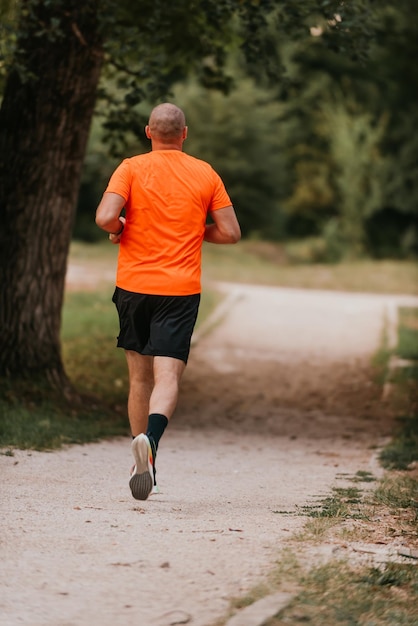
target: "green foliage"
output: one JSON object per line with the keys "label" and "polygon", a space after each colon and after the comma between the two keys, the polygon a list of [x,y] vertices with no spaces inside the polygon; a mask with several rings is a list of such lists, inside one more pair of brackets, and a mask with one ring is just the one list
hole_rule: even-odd
{"label": "green foliage", "polygon": [[399,307],[398,341],[397,354],[402,358],[418,361],[418,308],[414,307]]}
{"label": "green foliage", "polygon": [[154,103],[166,97],[174,83],[185,78],[192,70],[206,86],[228,89],[230,78],[223,72],[226,53],[234,35],[232,18],[241,4],[232,0],[223,0],[219,2],[191,2],[184,0],[168,3],[161,0],[147,0],[135,4],[108,0],[109,8],[104,19],[105,45],[107,62],[105,66],[99,95],[101,104],[98,110],[103,117],[106,137],[114,153],[121,152],[129,135],[137,138],[142,137],[145,120],[134,107],[146,99]]}
{"label": "green foliage", "polygon": [[283,227],[278,200],[283,182],[282,169],[282,159],[279,148],[279,139],[277,134],[270,131],[276,125],[280,109],[278,104],[272,101],[268,91],[256,88],[253,81],[242,78],[236,88],[228,97],[218,92],[210,92],[206,94],[194,83],[183,85],[175,90],[176,101],[187,111],[187,120],[190,130],[185,148],[189,153],[209,161],[221,175],[236,208],[243,233],[248,236],[255,231],[263,238],[277,239],[283,237]]}
{"label": "green foliage", "polygon": [[[155,104],[175,81],[181,81],[170,98],[186,109],[190,132],[186,150],[211,162],[222,175],[238,212],[244,235],[273,239],[320,233],[326,220],[334,210],[335,187],[331,180],[329,159],[308,140],[309,161],[292,158],[292,151],[299,150],[300,120],[292,121],[285,103],[288,99],[287,88],[301,81],[292,71],[293,57],[314,49],[329,54],[329,50],[343,49],[345,59],[364,59],[372,30],[370,21],[363,25],[364,12],[369,3],[355,1],[348,10],[341,2],[321,2],[313,0],[297,7],[292,2],[276,2],[240,2],[226,1],[203,7],[203,3],[194,3],[194,15],[190,16],[190,3],[177,2],[161,11],[160,3],[142,3],[140,12],[130,6],[127,12],[122,5],[108,21],[113,33],[105,42],[109,59],[104,72],[100,92],[104,99],[97,110],[100,116],[105,115],[104,140],[111,145],[112,154],[124,155],[148,148],[143,142],[143,129],[151,105],[141,106],[145,98]],[[95,238],[85,216],[86,207],[99,196],[94,158],[86,163],[84,181],[81,191],[75,234],[88,240]],[[325,36],[313,40],[308,29],[321,22]],[[294,178],[293,167],[304,180],[295,189],[295,196],[289,199]],[[355,39],[341,25],[347,18],[350,28],[362,26]],[[308,87],[312,97],[318,90],[311,81]],[[193,73],[194,81],[183,82],[187,73]],[[325,252],[331,261],[342,255]],[[254,83],[244,78],[247,71],[254,77]],[[132,27],[125,32],[128,16]],[[138,28],[141,32],[140,42],[135,38]],[[343,22],[333,19],[337,11]],[[218,88],[205,94],[203,88]]]}
{"label": "green foliage", "polygon": [[99,122],[97,117],[93,120],[86,157],[84,162],[75,221],[73,231],[73,238],[79,240],[87,242],[93,242],[103,240],[103,232],[98,229],[94,220],[95,210],[98,205],[112,173],[115,168],[119,163],[120,159],[109,157],[107,146],[103,143],[103,134]]}
{"label": "green foliage", "polygon": [[[99,237],[93,223],[93,213],[116,161],[108,161],[100,142],[108,142],[114,155],[124,155],[147,148],[143,142],[143,128],[152,102],[165,98],[174,83],[182,85],[174,89],[172,98],[185,108],[191,130],[187,150],[210,161],[223,177],[239,214],[244,234],[272,239],[322,234],[321,259],[335,261],[347,255],[358,256],[366,253],[375,245],[385,254],[404,248],[406,254],[414,245],[414,235],[408,223],[388,248],[386,241],[395,230],[390,228],[384,242],[373,234],[381,232],[372,217],[382,208],[383,183],[388,161],[379,150],[388,119],[383,113],[376,119],[369,109],[370,91],[365,102],[354,94],[347,100],[348,91],[357,92],[366,72],[367,53],[378,15],[367,2],[344,3],[311,1],[298,6],[288,2],[265,2],[262,11],[258,2],[194,3],[192,15],[188,2],[182,1],[170,4],[147,1],[133,7],[108,0],[100,18],[106,58],[99,95],[97,119],[103,119],[104,135],[95,127],[84,169],[74,236],[92,241]],[[59,34],[59,24],[51,24],[50,33]],[[194,73],[195,81],[183,82],[189,73]],[[252,74],[256,83],[245,78],[245,72]],[[344,76],[351,77],[343,90]],[[206,87],[219,89],[204,94]],[[354,29],[357,37],[347,36]]]}
{"label": "green foliage", "polygon": [[[415,170],[418,154],[416,99],[418,80],[413,64],[418,39],[417,22],[407,17],[414,14],[413,0],[402,0],[394,6],[388,0],[377,3],[367,0],[308,0],[301,2],[264,0],[179,1],[145,0],[137,3],[103,0],[100,4],[91,0],[76,10],[97,11],[98,35],[105,54],[96,112],[96,122],[84,171],[74,235],[87,240],[97,239],[92,214],[116,161],[108,159],[103,140],[118,158],[136,149],[146,149],[141,141],[150,105],[167,98],[174,99],[186,109],[191,129],[189,151],[212,162],[223,176],[239,213],[244,233],[270,239],[321,236],[322,259],[334,262],[346,256],[411,256],[418,251],[417,211],[418,184]],[[72,0],[26,0],[22,2],[2,0],[0,6],[3,16],[0,33],[0,74],[4,75],[13,62],[23,77],[25,63],[20,51],[28,30],[38,43],[63,37],[66,8],[75,9]],[[76,24],[72,27],[81,41],[84,36]],[[39,21],[40,10],[48,17]],[[100,119],[104,131],[96,129]]]}
{"label": "green foliage", "polygon": [[[357,257],[368,254],[378,257],[415,255],[418,249],[418,234],[417,230],[418,204],[416,165],[418,160],[416,128],[416,70],[409,71],[418,40],[417,22],[408,18],[415,13],[410,0],[402,0],[396,7],[387,1],[375,5],[362,3],[365,28],[374,30],[376,37],[368,58],[361,54],[335,54],[332,45],[325,46],[324,37],[328,44],[328,22],[318,16],[315,37],[280,40],[278,53],[283,66],[283,78],[277,88],[277,97],[283,104],[282,114],[276,129],[281,139],[282,160],[285,165],[286,183],[281,201],[287,215],[285,231],[288,236],[322,235],[325,243],[325,257],[333,262],[345,256]],[[295,9],[298,15],[307,19],[304,11],[309,11],[309,3]],[[355,33],[362,39],[361,26],[357,23]],[[345,3],[345,7],[360,8],[354,3]]]}
{"label": "green foliage", "polygon": [[382,464],[385,468],[390,469],[405,470],[409,467],[411,463],[418,461],[418,415],[414,415],[410,417],[406,417],[401,420],[401,426],[390,443],[382,450],[379,457]]}
{"label": "green foliage", "polygon": [[[141,129],[132,107],[147,99],[153,102],[167,95],[172,85],[193,72],[202,86],[228,92],[234,83],[234,76],[228,72],[226,61],[231,50],[241,49],[247,70],[260,81],[276,85],[284,73],[277,47],[277,38],[290,37],[305,41],[309,36],[309,25],[321,20],[326,25],[321,43],[324,47],[342,51],[345,55],[355,58],[364,58],[370,43],[372,31],[371,19],[364,20],[369,4],[368,0],[354,0],[348,8],[342,1],[307,0],[297,8],[292,0],[281,0],[280,4],[272,0],[205,0],[179,0],[169,3],[159,0],[144,0],[136,4],[106,0],[100,14],[107,60],[104,75],[116,88],[109,90],[108,82],[102,83],[101,95],[105,95],[106,109],[106,128],[113,139],[122,132],[132,132],[137,136]],[[348,31],[356,28],[356,38]],[[337,12],[341,21],[333,19]]]}
{"label": "green foliage", "polygon": [[17,0],[0,0],[0,95],[4,88],[4,80],[9,66],[12,60],[13,56],[16,39],[17,24],[18,4],[19,4]]}
{"label": "green foliage", "polygon": [[[354,100],[335,93],[332,101],[324,101],[321,107],[322,123],[327,129],[329,148],[334,170],[334,182],[336,193],[335,201],[338,208],[338,216],[335,220],[335,237],[337,238],[340,257],[347,256],[358,258],[366,253],[367,246],[365,225],[367,218],[382,206],[381,169],[382,158],[378,149],[385,130],[385,118],[374,122],[370,114],[356,104]],[[329,229],[326,236],[329,238]]]}

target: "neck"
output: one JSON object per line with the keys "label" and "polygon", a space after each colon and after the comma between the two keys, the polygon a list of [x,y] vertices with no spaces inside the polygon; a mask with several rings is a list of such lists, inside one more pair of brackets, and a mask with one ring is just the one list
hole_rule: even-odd
{"label": "neck", "polygon": [[152,149],[153,151],[160,150],[177,150],[182,151],[182,142],[163,143],[155,140],[154,140],[152,142]]}

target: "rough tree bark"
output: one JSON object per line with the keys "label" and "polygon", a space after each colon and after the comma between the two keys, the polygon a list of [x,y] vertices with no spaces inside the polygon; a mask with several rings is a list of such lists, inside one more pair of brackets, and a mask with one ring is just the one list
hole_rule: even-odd
{"label": "rough tree bark", "polygon": [[[98,0],[45,2],[41,0],[24,0],[19,34],[17,64],[8,76],[0,114],[0,376],[17,377],[38,376],[65,389],[69,388],[62,361],[60,343],[60,328],[67,260],[82,164],[89,132],[103,56],[98,17]],[[19,66],[26,69],[19,73]]]}

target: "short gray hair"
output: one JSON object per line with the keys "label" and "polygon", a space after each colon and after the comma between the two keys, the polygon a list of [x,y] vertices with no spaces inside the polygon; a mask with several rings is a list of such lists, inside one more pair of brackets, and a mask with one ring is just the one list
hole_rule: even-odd
{"label": "short gray hair", "polygon": [[186,124],[185,116],[182,110],[178,107],[170,103],[164,103],[155,107],[150,114],[149,123],[150,133],[163,142],[173,138],[177,138],[181,136]]}

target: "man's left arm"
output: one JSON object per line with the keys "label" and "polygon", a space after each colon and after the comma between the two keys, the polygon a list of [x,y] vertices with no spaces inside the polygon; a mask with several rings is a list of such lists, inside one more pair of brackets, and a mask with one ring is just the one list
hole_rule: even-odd
{"label": "man's left arm", "polygon": [[204,240],[211,243],[220,244],[230,244],[237,243],[241,237],[241,231],[233,206],[229,206],[211,212],[210,215],[214,222],[213,224],[206,224],[205,229]]}

